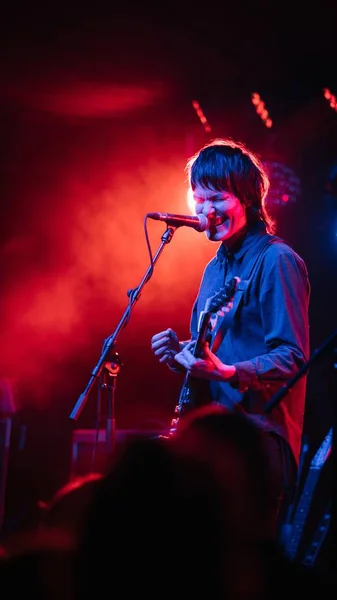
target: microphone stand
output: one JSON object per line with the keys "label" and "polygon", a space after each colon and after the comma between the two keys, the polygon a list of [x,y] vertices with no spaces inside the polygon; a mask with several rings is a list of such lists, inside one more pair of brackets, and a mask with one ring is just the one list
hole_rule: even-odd
{"label": "microphone stand", "polygon": [[[80,395],[68,417],[73,420],[78,420],[94,384],[98,381],[100,395],[100,388],[108,390],[108,410],[106,428],[106,443],[109,450],[113,448],[115,443],[115,427],[114,404],[117,376],[120,370],[122,364],[117,353],[112,353],[120,333],[130,319],[131,311],[135,304],[139,299],[144,286],[152,276],[153,268],[164,248],[172,239],[177,227],[169,226],[161,237],[161,242],[155,254],[151,263],[137,288],[128,291],[129,303],[115,330],[104,342],[101,354],[96,365],[92,371],[91,376],[84,390]],[[108,372],[108,382],[102,375],[105,368]]]}
{"label": "microphone stand", "polygon": [[115,450],[116,438],[116,429],[115,412],[114,408],[115,404],[115,393],[117,381],[117,376],[121,368],[122,363],[117,352],[114,352],[111,362],[106,362],[104,366],[103,382],[100,386],[107,391],[107,397],[108,403],[106,425],[106,450],[108,457]]}

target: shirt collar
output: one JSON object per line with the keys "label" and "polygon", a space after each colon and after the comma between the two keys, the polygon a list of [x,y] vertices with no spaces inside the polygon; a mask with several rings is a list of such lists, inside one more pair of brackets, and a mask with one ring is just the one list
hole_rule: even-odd
{"label": "shirt collar", "polygon": [[261,221],[252,226],[242,239],[238,241],[236,245],[229,250],[226,246],[224,242],[220,244],[220,246],[217,251],[217,255],[216,255],[219,260],[224,260],[225,257],[229,260],[233,259],[236,261],[240,261],[251,246],[256,241],[256,237],[260,237],[266,233],[266,228],[264,223]]}

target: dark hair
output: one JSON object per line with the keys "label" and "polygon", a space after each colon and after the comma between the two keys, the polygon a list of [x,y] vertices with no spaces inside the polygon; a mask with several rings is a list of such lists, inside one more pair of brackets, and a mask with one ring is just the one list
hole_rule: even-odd
{"label": "dark hair", "polygon": [[266,209],[265,201],[270,187],[270,181],[266,170],[258,156],[251,151],[241,142],[235,142],[230,139],[218,138],[204,146],[193,156],[187,161],[186,170],[190,186],[193,191],[197,185],[210,189],[221,191],[228,191],[236,196],[246,208],[248,224],[259,221],[264,222],[268,233],[275,233],[276,223]]}

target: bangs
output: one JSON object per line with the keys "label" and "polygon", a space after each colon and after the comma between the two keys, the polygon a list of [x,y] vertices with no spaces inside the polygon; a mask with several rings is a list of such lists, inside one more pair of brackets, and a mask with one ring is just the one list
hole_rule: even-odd
{"label": "bangs", "polygon": [[209,189],[219,191],[227,191],[233,194],[237,197],[245,204],[252,192],[249,185],[242,186],[242,179],[246,177],[249,182],[249,176],[255,178],[255,174],[251,170],[255,171],[255,166],[249,160],[247,156],[242,153],[241,149],[234,148],[231,146],[217,144],[203,148],[201,153],[192,158],[188,163],[189,175],[189,182],[192,190],[199,186]]}
{"label": "bangs", "polygon": [[223,160],[223,155],[222,155],[215,151],[215,148],[209,148],[204,151],[203,158],[201,161],[196,158],[192,158],[189,165],[189,178],[192,189],[195,189],[196,186],[200,186],[212,190],[233,192],[232,175],[233,177],[233,167]]}

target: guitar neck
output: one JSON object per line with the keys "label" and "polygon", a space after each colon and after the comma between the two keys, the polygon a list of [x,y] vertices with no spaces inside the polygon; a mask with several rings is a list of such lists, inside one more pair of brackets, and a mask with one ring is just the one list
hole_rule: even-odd
{"label": "guitar neck", "polygon": [[[216,314],[220,309],[226,310],[233,297],[238,285],[240,279],[235,277],[215,294],[207,299],[204,310],[200,313],[197,338],[191,351],[195,358],[200,358],[205,342],[208,342],[211,346],[212,334],[212,316]],[[175,417],[172,419],[169,437],[175,433],[180,417],[188,411],[197,406],[200,399],[205,403],[208,399],[208,395],[207,381],[205,380],[192,377],[187,371],[185,376],[178,403],[175,408]]]}
{"label": "guitar neck", "polygon": [[311,504],[312,496],[317,484],[320,473],[319,469],[314,469],[309,473],[294,515],[291,526],[291,535],[288,543],[286,549],[287,556],[290,558],[294,558],[298,550],[301,539],[303,534],[304,528]]}
{"label": "guitar neck", "polygon": [[194,347],[193,354],[196,358],[200,357],[205,341],[210,341],[211,332],[210,332],[209,328],[211,317],[211,313],[204,312],[202,318],[197,338]]}
{"label": "guitar neck", "polygon": [[330,523],[331,515],[331,505],[329,504],[319,523],[318,527],[308,548],[301,562],[307,566],[312,566],[315,562],[328,532]]}
{"label": "guitar neck", "polygon": [[299,502],[298,503],[291,525],[291,534],[289,541],[286,545],[286,552],[289,557],[293,558],[296,556],[300,542],[301,541],[306,519],[309,511],[314,491],[321,473],[322,468],[330,454],[332,446],[332,440],[333,430],[331,427],[311,462],[308,473]]}

